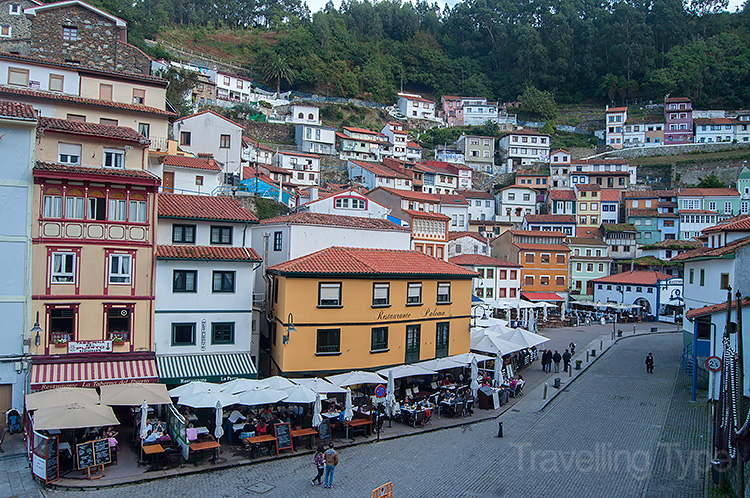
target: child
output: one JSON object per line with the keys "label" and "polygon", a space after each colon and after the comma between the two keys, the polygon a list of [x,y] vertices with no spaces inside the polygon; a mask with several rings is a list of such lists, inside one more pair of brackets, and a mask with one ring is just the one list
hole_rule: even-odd
{"label": "child", "polygon": [[317,450],[314,456],[314,464],[317,470],[317,476],[312,479],[311,482],[312,485],[320,485],[321,481],[324,471],[324,448],[322,444],[317,445]]}

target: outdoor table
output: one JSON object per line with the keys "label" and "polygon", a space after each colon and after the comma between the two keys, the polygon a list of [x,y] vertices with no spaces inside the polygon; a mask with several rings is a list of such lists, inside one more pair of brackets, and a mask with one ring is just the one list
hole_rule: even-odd
{"label": "outdoor table", "polygon": [[198,421],[198,417],[194,414],[192,414],[185,418],[188,422],[192,422],[194,423]]}
{"label": "outdoor table", "polygon": [[292,438],[310,436],[308,448],[312,449],[313,445],[314,445],[315,437],[318,433],[317,429],[311,428],[303,428],[305,429],[292,430],[291,433]]}
{"label": "outdoor table", "polygon": [[143,453],[149,457],[150,463],[153,468],[155,465],[155,460],[165,453],[165,449],[161,445],[162,444],[156,444],[150,444],[141,446]]}
{"label": "outdoor table", "polygon": [[347,429],[347,434],[350,427],[355,428],[360,427],[364,427],[365,431],[368,436],[371,431],[371,427],[373,424],[372,420],[366,419],[353,419],[350,421],[344,421],[344,425]]}
{"label": "outdoor table", "polygon": [[200,455],[204,452],[209,450],[212,452],[213,456],[212,462],[215,463],[218,455],[218,449],[220,448],[220,444],[216,441],[207,441],[203,442],[190,443],[190,450]]}
{"label": "outdoor table", "polygon": [[[264,435],[255,436],[250,438],[246,438],[243,440],[246,444],[251,445],[252,449],[251,454],[251,458],[255,458],[255,446],[267,443],[269,443],[277,444],[277,440],[276,437],[268,434]],[[268,447],[268,453],[271,457],[271,445],[269,444]]]}
{"label": "outdoor table", "polygon": [[341,412],[340,411],[338,412],[325,412],[321,414],[323,416],[330,419],[337,418],[339,418]]}

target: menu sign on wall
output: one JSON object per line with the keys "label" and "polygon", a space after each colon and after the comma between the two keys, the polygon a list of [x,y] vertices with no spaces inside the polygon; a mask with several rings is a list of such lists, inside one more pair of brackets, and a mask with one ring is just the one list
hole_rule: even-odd
{"label": "menu sign on wall", "polygon": [[113,352],[113,341],[101,340],[103,341],[72,341],[68,342],[68,353],[88,353],[109,352]]}

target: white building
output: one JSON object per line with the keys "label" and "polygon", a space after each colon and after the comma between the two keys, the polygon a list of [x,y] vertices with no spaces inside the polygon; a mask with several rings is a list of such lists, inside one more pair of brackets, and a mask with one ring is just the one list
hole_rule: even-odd
{"label": "white building", "polygon": [[551,180],[550,187],[555,188],[566,188],[570,186],[570,179],[569,174],[571,166],[572,155],[567,151],[563,149],[554,150],[550,155],[550,182]]}
{"label": "white building", "polygon": [[398,103],[398,109],[402,115],[409,119],[419,119],[435,121],[437,120],[435,110],[435,102],[422,98],[419,94],[402,93],[398,93],[399,100]]}
{"label": "white building", "polygon": [[[31,235],[34,180],[32,170],[35,163],[36,129],[37,122],[36,113],[30,105],[18,104],[2,101],[0,105],[0,152],[4,158],[0,179],[0,197],[2,201],[3,222],[0,226],[0,253],[3,263],[3,277],[0,286],[0,310],[4,325],[0,334],[2,340],[0,368],[0,410],[4,413],[13,407],[22,413],[28,364],[21,358],[29,353],[29,347],[36,336],[31,330],[35,322],[31,309],[32,247]],[[45,317],[40,317],[41,323],[44,324]]]}
{"label": "white building", "polygon": [[531,214],[537,214],[537,192],[531,188],[516,186],[510,186],[502,189],[495,195],[497,208],[495,220],[516,223],[519,227],[523,221],[525,216]]}
{"label": "white building", "polygon": [[454,232],[464,232],[468,231],[468,202],[463,196],[455,194],[438,194],[440,201],[440,213],[452,218],[449,224],[449,231]]}
{"label": "white building", "polygon": [[548,162],[550,149],[550,136],[530,130],[517,130],[503,135],[498,142],[498,146],[502,150],[507,166],[507,172],[515,171],[519,166],[532,164],[535,162]]}
{"label": "white building", "polygon": [[223,182],[223,176],[222,169],[214,159],[208,158],[199,158],[188,156],[165,155],[167,156],[149,156],[149,170],[162,179],[161,191],[182,194],[215,194]]}
{"label": "white building", "polygon": [[384,187],[393,188],[397,190],[412,190],[412,180],[407,176],[379,163],[361,161],[350,159],[347,162],[348,175],[350,180],[364,186],[370,190],[380,187]]}
{"label": "white building", "polygon": [[605,144],[616,149],[622,149],[624,142],[624,128],[625,124],[628,119],[628,107],[611,107],[607,106],[605,113],[606,126],[605,131]]}
{"label": "white building", "polygon": [[483,125],[488,122],[497,123],[499,110],[497,102],[488,102],[486,98],[462,98],[463,122],[464,126],[478,126]]}
{"label": "white building", "polygon": [[287,121],[294,124],[298,124],[321,125],[319,108],[315,106],[299,104],[293,104],[291,107],[290,116]]}
{"label": "white building", "polygon": [[261,165],[273,165],[273,160],[274,150],[267,146],[247,136],[242,136],[243,144],[242,161],[252,165],[256,164]]}
{"label": "white building", "polygon": [[[182,383],[197,379],[221,381],[239,377],[257,377],[256,367],[259,350],[258,324],[253,324],[252,304],[255,285],[255,272],[262,259],[251,246],[251,230],[248,224],[257,224],[257,218],[234,198],[167,194],[160,194],[158,208],[155,292],[154,342],[162,378],[173,379],[173,383]],[[180,371],[179,364],[183,367],[179,379],[166,372]],[[231,367],[242,364],[241,371]]]}
{"label": "white building", "polygon": [[653,316],[662,315],[676,309],[681,313],[683,302],[682,292],[683,282],[681,278],[655,271],[629,271],[592,280],[594,295],[593,300],[597,301],[640,306],[640,313],[644,316]]}
{"label": "white building", "polygon": [[465,164],[465,157],[463,151],[459,150],[445,149],[434,149],[435,160],[439,161],[446,162],[453,164]]}
{"label": "white building", "polygon": [[521,284],[520,277],[522,265],[480,254],[462,254],[449,259],[449,262],[465,267],[477,272],[480,276],[472,278],[472,290],[474,295],[488,303],[499,306],[508,305],[515,306],[519,303]]}
{"label": "white building", "polygon": [[336,130],[332,128],[307,124],[295,124],[295,137],[297,146],[300,151],[308,152],[317,154],[336,155],[335,143],[336,135]]}
{"label": "white building", "polygon": [[495,198],[490,192],[474,190],[460,190],[456,193],[463,196],[467,201],[469,205],[468,211],[469,213],[469,220],[492,221],[495,219]]}
{"label": "white building", "polygon": [[314,186],[319,184],[320,176],[320,157],[314,154],[303,153],[284,151],[278,151],[274,156],[274,166],[293,172],[291,183],[295,185],[308,186]]}
{"label": "white building", "polygon": [[522,228],[523,230],[534,231],[554,231],[561,232],[568,236],[574,236],[576,228],[576,219],[574,215],[552,214],[527,214],[524,218]]}
{"label": "white building", "polygon": [[[389,142],[393,145],[392,154],[395,159],[403,160],[407,158],[408,133],[403,129],[403,125],[401,123],[393,122],[389,122],[381,129],[381,134],[387,137]],[[421,147],[420,149],[419,158],[421,158]]]}
{"label": "white building", "polygon": [[406,150],[406,159],[412,161],[420,161],[422,158],[422,147],[415,142],[409,141],[408,140]]}
{"label": "white building", "polygon": [[549,197],[549,201],[551,205],[551,213],[557,215],[575,215],[576,213],[577,199],[575,190],[571,189],[553,189],[550,192]]}
{"label": "white building", "polygon": [[694,136],[695,143],[732,143],[736,138],[735,130],[740,124],[739,120],[728,118],[717,118],[713,119],[707,118],[693,118],[695,138]]}
{"label": "white building", "polygon": [[467,231],[465,232],[450,232],[448,235],[448,251],[447,249],[448,258],[463,254],[469,254],[488,255],[490,251],[489,244],[490,239],[486,237],[478,232]]}
{"label": "white building", "polygon": [[619,223],[620,217],[620,205],[621,191],[613,189],[600,189],[601,217],[602,223],[616,224]]}
{"label": "white building", "polygon": [[300,206],[297,210],[313,213],[381,219],[386,219],[391,210],[385,206],[371,199],[354,189],[348,189],[334,194],[312,200]]}
{"label": "white building", "polygon": [[[241,163],[243,146],[242,135],[244,131],[244,127],[233,121],[210,110],[207,110],[176,120],[173,125],[174,136],[181,150],[195,154],[210,154],[219,164],[225,174],[241,179],[242,173]],[[231,185],[232,181],[228,180],[224,182]]]}

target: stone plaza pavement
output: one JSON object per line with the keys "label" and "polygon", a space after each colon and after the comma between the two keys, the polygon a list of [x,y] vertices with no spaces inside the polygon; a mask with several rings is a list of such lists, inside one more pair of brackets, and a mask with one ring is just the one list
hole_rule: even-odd
{"label": "stone plaza pavement", "polygon": [[[562,392],[540,412],[542,386],[529,392],[499,419],[504,423],[504,438],[496,438],[498,424],[494,420],[342,449],[333,490],[310,485],[310,478],[315,474],[310,454],[246,466],[106,489],[82,491],[46,490],[45,494],[52,498],[110,497],[151,498],[155,496],[258,497],[330,497],[368,498],[375,487],[392,480],[396,497],[442,498],[537,497],[704,497],[706,482],[707,404],[689,402],[689,382],[679,370],[682,335],[675,332],[623,338],[606,351],[574,382],[564,385]],[[655,354],[655,374],[645,374],[644,359],[649,350]]]}

